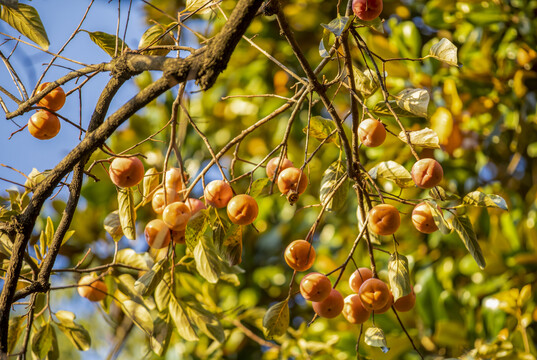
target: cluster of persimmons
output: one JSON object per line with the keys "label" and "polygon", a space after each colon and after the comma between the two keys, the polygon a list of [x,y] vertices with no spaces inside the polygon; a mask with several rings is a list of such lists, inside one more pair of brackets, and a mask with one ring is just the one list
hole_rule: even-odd
{"label": "cluster of persimmons", "polygon": [[[31,135],[40,140],[47,140],[53,138],[60,132],[61,124],[57,116],[53,113],[59,110],[64,106],[66,99],[66,95],[62,88],[58,86],[45,95],[38,103],[37,105],[43,108],[32,115],[28,123],[28,129]],[[37,89],[37,94],[45,89],[50,83],[46,82],[40,85]]]}

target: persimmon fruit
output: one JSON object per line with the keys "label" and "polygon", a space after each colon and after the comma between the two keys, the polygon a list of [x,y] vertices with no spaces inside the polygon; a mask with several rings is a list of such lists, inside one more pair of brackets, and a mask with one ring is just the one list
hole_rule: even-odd
{"label": "persimmon fruit", "polygon": [[[48,109],[55,112],[59,110],[64,106],[66,99],[66,95],[63,89],[59,86],[51,91],[40,100],[37,105]],[[37,92],[38,93],[42,91],[51,83],[46,82],[39,85]]]}
{"label": "persimmon fruit", "polygon": [[387,204],[380,204],[373,207],[369,212],[369,227],[374,234],[383,235],[391,235],[396,232],[400,225],[400,215],[398,210],[393,205]]}
{"label": "persimmon fruit", "polygon": [[38,139],[43,140],[47,140],[55,137],[59,133],[61,126],[61,124],[57,116],[45,110],[40,110],[33,114],[30,118],[28,122],[28,129],[31,135]]}
{"label": "persimmon fruit", "polygon": [[106,284],[102,281],[91,275],[87,275],[82,277],[79,281],[77,290],[80,296],[84,297],[93,302],[97,302],[102,300],[106,297],[108,290]]}
{"label": "persimmon fruit", "polygon": [[282,194],[286,194],[292,191],[296,191],[299,195],[303,193],[306,189],[308,184],[308,180],[306,175],[299,169],[292,167],[283,170],[279,175],[277,184],[279,189]]}
{"label": "persimmon fruit", "polygon": [[383,9],[383,0],[353,0],[352,7],[354,14],[360,19],[366,21],[370,21],[376,19],[381,13]]}
{"label": "persimmon fruit", "polygon": [[312,302],[312,306],[316,314],[322,317],[327,318],[334,318],[338,316],[342,311],[344,307],[344,300],[340,292],[333,288],[330,293],[323,301],[317,302]]}
{"label": "persimmon fruit", "polygon": [[186,204],[182,202],[178,201],[166,206],[162,214],[162,218],[163,222],[167,225],[169,229],[176,231],[180,231],[186,229],[187,223],[191,216],[190,210]]}
{"label": "persimmon fruit", "polygon": [[365,281],[361,286],[359,290],[359,295],[363,305],[366,309],[370,311],[379,310],[385,307],[386,303],[390,300],[390,291],[387,285],[381,280],[377,278],[372,278]]}
{"label": "persimmon fruit", "polygon": [[156,249],[160,249],[164,248],[168,246],[171,240],[170,231],[169,227],[165,224],[163,220],[158,219],[154,219],[147,223],[144,232],[145,237],[146,241],[150,247]]}
{"label": "persimmon fruit", "polygon": [[360,124],[358,128],[358,136],[362,144],[368,147],[377,147],[383,144],[386,138],[386,131],[384,125],[379,121],[375,119],[364,119]]}
{"label": "persimmon fruit", "polygon": [[207,184],[204,190],[204,196],[208,204],[216,208],[225,208],[233,196],[233,191],[230,185],[226,182],[222,180],[215,180]]}
{"label": "persimmon fruit", "polygon": [[316,256],[315,248],[308,242],[304,240],[295,240],[288,245],[285,251],[284,257],[287,264],[293,269],[299,271],[303,271],[307,270],[312,266]]}
{"label": "persimmon fruit", "polygon": [[143,179],[145,172],[143,163],[136,157],[116,157],[112,162],[109,168],[109,175],[113,183],[119,187],[126,188],[136,186]]}
{"label": "persimmon fruit", "polygon": [[438,228],[435,222],[433,217],[432,212],[428,204],[424,202],[421,202],[414,207],[411,218],[413,224],[415,228],[419,231],[423,233],[429,234],[434,232],[438,230]]}
{"label": "persimmon fruit", "polygon": [[229,218],[232,223],[240,225],[247,225],[252,223],[257,217],[259,211],[257,202],[252,196],[245,194],[241,194],[234,197],[228,202],[227,207],[227,213]]}
{"label": "persimmon fruit", "polygon": [[[277,168],[280,161],[280,157],[275,157],[268,161],[267,165],[265,170],[266,170],[267,177],[272,181]],[[281,162],[279,169],[278,174],[282,171],[288,168],[293,167],[294,167],[293,162],[286,158],[284,158]]]}
{"label": "persimmon fruit", "polygon": [[305,275],[300,284],[300,292],[303,297],[307,300],[315,302],[319,302],[325,300],[329,296],[332,289],[332,285],[328,277],[324,275],[319,273],[313,272]]}
{"label": "persimmon fruit", "polygon": [[363,267],[362,267],[353,272],[349,278],[349,285],[352,291],[353,291],[358,294],[360,286],[362,285],[364,281],[373,277],[373,273],[372,273],[371,269]]}
{"label": "persimmon fruit", "polygon": [[358,294],[351,294],[344,299],[344,306],[342,312],[343,315],[348,322],[352,324],[361,324],[369,319],[370,313],[363,305]]}
{"label": "persimmon fruit", "polygon": [[434,159],[429,158],[425,158],[418,161],[414,164],[411,170],[411,175],[414,182],[418,187],[425,189],[431,188],[436,186],[442,181],[443,175],[443,170],[441,165]]}
{"label": "persimmon fruit", "polygon": [[415,306],[416,300],[416,296],[414,291],[412,287],[412,291],[408,294],[396,300],[394,304],[395,309],[400,312],[405,312],[409,311]]}

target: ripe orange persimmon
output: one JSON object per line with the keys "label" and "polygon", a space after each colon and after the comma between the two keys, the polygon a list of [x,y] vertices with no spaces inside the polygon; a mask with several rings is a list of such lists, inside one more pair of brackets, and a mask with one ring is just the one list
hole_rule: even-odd
{"label": "ripe orange persimmon", "polygon": [[312,266],[316,256],[315,250],[312,245],[308,242],[304,240],[295,240],[287,246],[284,256],[285,260],[290,267],[295,270],[300,271],[304,271],[308,269]]}
{"label": "ripe orange persimmon", "polygon": [[170,230],[166,224],[162,220],[158,219],[154,219],[147,223],[144,232],[145,237],[146,241],[151,248],[157,249],[161,249],[167,247],[171,241]]}
{"label": "ripe orange persimmon", "polygon": [[183,177],[181,172],[179,168],[171,168],[166,171],[165,178],[165,185],[167,193],[177,193],[179,196],[183,188]]}
{"label": "ripe orange persimmon", "polygon": [[136,185],[143,179],[145,172],[143,164],[137,157],[116,157],[112,162],[109,168],[109,175],[113,183],[119,187],[125,188],[132,187]]}
{"label": "ripe orange persimmon", "polygon": [[365,21],[369,21],[373,20],[379,16],[383,9],[383,0],[353,0],[352,5],[353,11],[356,16],[360,19]]}
{"label": "ripe orange persimmon", "polygon": [[[39,101],[37,105],[44,107],[52,111],[57,111],[61,109],[66,102],[66,96],[64,91],[59,85],[46,95]],[[40,92],[51,83],[48,82],[40,84],[37,90],[37,94]]]}
{"label": "ripe orange persimmon", "polygon": [[349,285],[352,291],[356,293],[358,293],[360,287],[365,280],[372,278],[373,274],[371,270],[368,268],[363,267],[353,272],[349,278]]}
{"label": "ripe orange persimmon", "polygon": [[101,280],[97,280],[97,278],[91,275],[87,275],[82,277],[79,281],[77,290],[80,296],[84,297],[93,302],[97,302],[102,300],[106,297],[108,289],[105,283]]}
{"label": "ripe orange persimmon", "polygon": [[[280,161],[280,157],[275,157],[268,161],[267,165],[265,170],[266,170],[267,177],[272,181],[277,168]],[[292,167],[294,167],[293,163],[288,159],[284,158],[281,162],[278,173],[279,173],[285,169]],[[277,178],[276,176],[276,180],[277,182]]]}
{"label": "ripe orange persimmon", "polygon": [[351,294],[344,299],[344,305],[342,313],[346,320],[352,324],[361,324],[369,319],[370,313],[363,305],[358,294]]}
{"label": "ripe orange persimmon", "polygon": [[413,224],[417,230],[423,233],[429,234],[435,232],[438,228],[434,220],[430,207],[424,201],[415,206],[412,212],[411,220]]}
{"label": "ripe orange persimmon", "polygon": [[394,306],[397,311],[404,312],[409,311],[415,306],[416,300],[416,296],[414,291],[412,287],[412,291],[408,294],[407,295],[400,298],[395,301]]}
{"label": "ripe orange persimmon", "polygon": [[234,197],[228,202],[227,207],[227,213],[229,218],[232,223],[240,225],[246,225],[250,224],[257,218],[258,212],[258,205],[256,201],[252,196],[245,194],[241,194]]}
{"label": "ripe orange persimmon", "polygon": [[303,193],[306,189],[308,184],[308,180],[306,175],[299,169],[292,167],[283,170],[279,175],[277,184],[279,189],[282,194],[286,194],[291,191],[296,191],[299,195]]}
{"label": "ripe orange persimmon", "polygon": [[187,223],[191,216],[190,210],[186,204],[182,202],[178,201],[167,205],[162,214],[162,219],[167,226],[172,230],[176,231],[180,231],[186,229]]}
{"label": "ripe orange persimmon", "polygon": [[167,205],[172,203],[176,201],[177,200],[177,196],[175,192],[167,192],[166,197],[166,199],[164,195],[164,190],[165,189],[161,188],[154,193],[152,200],[152,207],[156,214],[162,214],[162,213]]}
{"label": "ripe orange persimmon", "polygon": [[375,234],[382,235],[391,235],[396,232],[400,225],[400,218],[399,211],[393,206],[389,204],[380,204],[373,207],[369,212],[369,227]]}
{"label": "ripe orange persimmon", "polygon": [[329,295],[323,301],[317,302],[312,302],[312,306],[316,314],[322,317],[327,318],[334,318],[338,316],[342,311],[344,307],[344,300],[340,292],[335,289],[332,289]]}
{"label": "ripe orange persimmon", "polygon": [[384,125],[379,121],[375,119],[366,119],[361,122],[358,128],[358,136],[362,144],[368,147],[377,147],[383,144],[386,138],[386,131]]}
{"label": "ripe orange persimmon", "polygon": [[233,191],[230,185],[226,182],[222,180],[215,180],[206,185],[204,192],[204,196],[207,202],[212,206],[216,208],[225,208],[233,196]]}
{"label": "ripe orange persimmon", "polygon": [[43,140],[47,140],[52,138],[56,136],[60,130],[61,124],[57,116],[45,110],[40,110],[31,116],[28,122],[28,129],[31,135],[38,139]]}
{"label": "ripe orange persimmon", "polygon": [[418,187],[426,189],[434,187],[439,184],[442,180],[443,176],[443,171],[442,166],[435,160],[430,158],[426,158],[418,161],[414,164],[411,170],[411,175],[413,180]]}
{"label": "ripe orange persimmon", "polygon": [[393,295],[390,290],[390,296],[388,301],[384,307],[380,309],[374,311],[375,314],[382,314],[386,312],[391,308],[394,303],[394,299]]}
{"label": "ripe orange persimmon", "polygon": [[359,290],[359,295],[363,305],[366,309],[370,311],[379,310],[385,307],[386,303],[390,300],[390,291],[387,285],[381,280],[376,278],[372,278],[365,281],[361,286]]}
{"label": "ripe orange persimmon", "polygon": [[324,275],[319,273],[314,272],[308,274],[301,280],[300,287],[300,292],[305,299],[311,301],[315,302],[319,302],[325,300],[329,296],[332,289],[332,285],[328,277]]}

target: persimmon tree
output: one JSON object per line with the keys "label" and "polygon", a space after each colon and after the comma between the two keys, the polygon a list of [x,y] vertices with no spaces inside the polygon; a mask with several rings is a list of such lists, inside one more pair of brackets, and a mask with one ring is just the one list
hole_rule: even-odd
{"label": "persimmon tree", "polygon": [[[105,31],[88,32],[83,25],[94,4],[90,0],[78,26],[57,52],[49,51],[50,40],[35,8],[17,1],[0,1],[2,20],[13,28],[0,48],[0,54],[8,74],[0,84],[0,105],[13,125],[11,136],[33,136],[51,142],[64,126],[80,130],[80,141],[52,170],[36,170],[17,181],[16,165],[3,166],[13,171],[1,180],[16,186],[2,203],[0,230],[3,285],[0,300],[0,348],[2,356],[57,358],[76,350],[89,351],[100,335],[74,312],[63,310],[64,299],[78,294],[94,303],[111,328],[111,357],[122,351],[163,357],[180,343],[183,355],[204,358],[236,354],[241,358],[323,358],[347,357],[396,358],[404,352],[417,359],[430,355],[460,356],[469,344],[459,337],[450,345],[449,328],[459,329],[461,314],[450,320],[448,306],[469,297],[477,301],[498,292],[496,299],[505,313],[500,329],[483,319],[487,331],[471,333],[477,344],[467,355],[482,358],[484,345],[491,355],[510,345],[509,355],[534,359],[535,344],[531,342],[532,289],[524,275],[510,290],[492,282],[491,289],[464,296],[465,283],[454,286],[461,294],[446,293],[450,277],[437,270],[437,261],[448,267],[463,258],[473,273],[482,275],[491,254],[479,245],[486,241],[488,209],[495,218],[508,210],[507,201],[492,188],[481,189],[458,172],[456,151],[462,150],[462,101],[453,78],[465,76],[450,32],[423,35],[412,21],[401,21],[418,9],[376,1],[359,0],[312,6],[323,16],[300,19],[293,4],[275,0],[241,0],[237,2],[193,1],[172,5],[166,1],[145,2],[150,27],[142,35],[137,49],[126,41],[129,20],[113,34]],[[49,58],[36,84],[24,83],[20,74],[24,69],[9,56],[25,46],[38,46]],[[75,60],[60,55],[74,38],[88,35],[95,49],[108,55],[106,62],[86,65],[83,53]],[[73,121],[78,114],[63,113],[61,103],[83,99],[83,90],[99,93],[90,118]],[[140,90],[118,105],[118,93],[133,81]],[[62,64],[65,74],[53,80],[47,76],[50,67]],[[436,14],[432,0],[425,5],[423,19]],[[91,85],[97,76],[109,79],[102,90]],[[446,306],[439,311],[430,303],[439,301]],[[57,340],[65,334],[71,346]],[[14,120],[31,119],[25,127]],[[66,201],[56,200],[55,192],[65,196]],[[476,283],[484,281],[467,272]],[[55,214],[44,210],[49,203]]]}

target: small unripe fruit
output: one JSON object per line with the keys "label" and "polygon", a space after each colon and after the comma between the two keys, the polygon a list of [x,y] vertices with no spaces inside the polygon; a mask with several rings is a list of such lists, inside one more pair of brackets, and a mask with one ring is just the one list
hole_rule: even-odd
{"label": "small unripe fruit", "polygon": [[379,16],[383,9],[383,0],[353,0],[352,6],[354,14],[360,19],[365,21],[369,21],[373,20]]}
{"label": "small unripe fruit", "polygon": [[332,289],[330,293],[326,299],[320,302],[313,302],[312,306],[316,314],[322,317],[327,318],[334,318],[338,316],[342,311],[344,307],[344,300],[341,294],[336,289]]}
{"label": "small unripe fruit", "polygon": [[412,288],[412,291],[408,294],[407,295],[400,298],[395,301],[394,306],[397,311],[403,312],[410,311],[415,305],[416,300],[416,296],[414,291]]}
{"label": "small unripe fruit", "polygon": [[185,200],[185,203],[189,208],[191,212],[191,217],[192,217],[200,211],[206,209],[204,202],[196,198],[189,198]]}
{"label": "small unripe fruit", "polygon": [[411,175],[413,180],[418,187],[426,189],[434,187],[438,185],[442,181],[443,175],[443,171],[442,166],[435,160],[430,158],[426,158],[418,161],[414,164],[411,170]]}
{"label": "small unripe fruit", "polygon": [[366,309],[370,311],[379,310],[385,307],[386,303],[390,300],[390,291],[387,285],[382,281],[376,278],[372,278],[365,281],[362,285],[359,290],[359,294],[362,304]]}
{"label": "small unripe fruit", "polygon": [[413,224],[417,230],[423,233],[429,234],[435,232],[438,228],[434,220],[430,207],[424,201],[415,206],[413,210],[411,219]]}
{"label": "small unripe fruit", "polygon": [[222,180],[215,180],[206,185],[204,192],[204,196],[207,202],[212,206],[216,208],[225,208],[233,196],[233,191],[230,185],[226,182]]}
{"label": "small unripe fruit", "polygon": [[258,205],[254,198],[249,195],[245,194],[241,194],[232,198],[227,205],[227,213],[229,218],[232,223],[240,225],[246,225],[250,224],[257,218],[258,212]]}
{"label": "small unripe fruit", "polygon": [[33,114],[28,122],[28,129],[31,135],[38,139],[42,140],[46,140],[50,139],[54,137],[59,133],[61,126],[59,119],[53,114],[44,110],[40,110]]}
{"label": "small unripe fruit", "polygon": [[109,175],[112,181],[115,185],[119,187],[126,188],[135,186],[143,179],[145,172],[143,164],[137,157],[116,157],[112,162],[109,168]]}
{"label": "small unripe fruit", "polygon": [[308,273],[302,280],[300,284],[300,292],[303,297],[307,300],[315,302],[319,302],[325,300],[330,294],[332,289],[332,285],[328,277],[322,274],[318,273]]}
{"label": "small unripe fruit", "polygon": [[358,294],[360,286],[364,283],[362,282],[366,281],[368,279],[372,278],[373,274],[371,270],[368,268],[363,267],[353,272],[349,278],[349,285],[352,291],[353,291]]}
{"label": "small unripe fruit", "polygon": [[360,124],[358,128],[358,136],[362,144],[368,147],[377,147],[383,144],[386,138],[386,132],[385,128],[381,122],[377,120],[373,119],[364,119]]}
{"label": "small unripe fruit", "polygon": [[77,290],[80,296],[84,297],[93,302],[97,302],[102,300],[106,297],[108,289],[105,283],[100,280],[96,280],[95,276],[87,275],[82,277],[79,281]]}
{"label": "small unripe fruit", "polygon": [[[55,112],[61,109],[65,103],[66,97],[64,90],[58,86],[46,95],[39,101],[37,105],[48,109]],[[37,94],[40,92],[51,83],[48,82],[40,84],[37,90]]]}
{"label": "small unripe fruit", "polygon": [[286,194],[291,191],[296,191],[299,195],[303,193],[306,189],[308,184],[308,180],[306,175],[302,171],[294,167],[290,167],[280,172],[277,184],[279,189],[282,194]]}
{"label": "small unripe fruit", "polygon": [[308,242],[304,240],[295,240],[287,246],[284,257],[287,264],[293,269],[299,271],[304,271],[310,268],[313,264],[316,255],[315,250],[312,245]]}
{"label": "small unripe fruit", "polygon": [[370,210],[369,215],[369,226],[372,232],[379,235],[391,235],[396,232],[400,225],[400,216],[398,210],[394,206],[387,204],[380,204],[375,206]]}
{"label": "small unripe fruit", "polygon": [[145,237],[146,241],[150,247],[156,249],[160,249],[164,248],[168,246],[171,240],[170,234],[170,230],[166,224],[162,220],[158,219],[154,219],[147,223],[144,232]]}
{"label": "small unripe fruit", "polygon": [[181,231],[185,229],[187,225],[188,220],[190,219],[191,215],[190,209],[182,202],[175,202],[166,206],[162,214],[162,219],[167,226],[172,230],[177,231]]}
{"label": "small unripe fruit", "polygon": [[344,305],[342,313],[346,320],[352,324],[361,324],[369,319],[370,313],[367,309],[365,309],[362,303],[358,294],[351,294],[344,299]]}
{"label": "small unripe fruit", "polygon": [[[280,157],[275,157],[268,161],[265,171],[266,170],[267,177],[272,181],[277,168],[280,161]],[[292,162],[288,159],[284,158],[281,162],[278,173],[279,173],[285,169],[289,168],[294,166]],[[276,179],[277,181],[277,176]]]}

